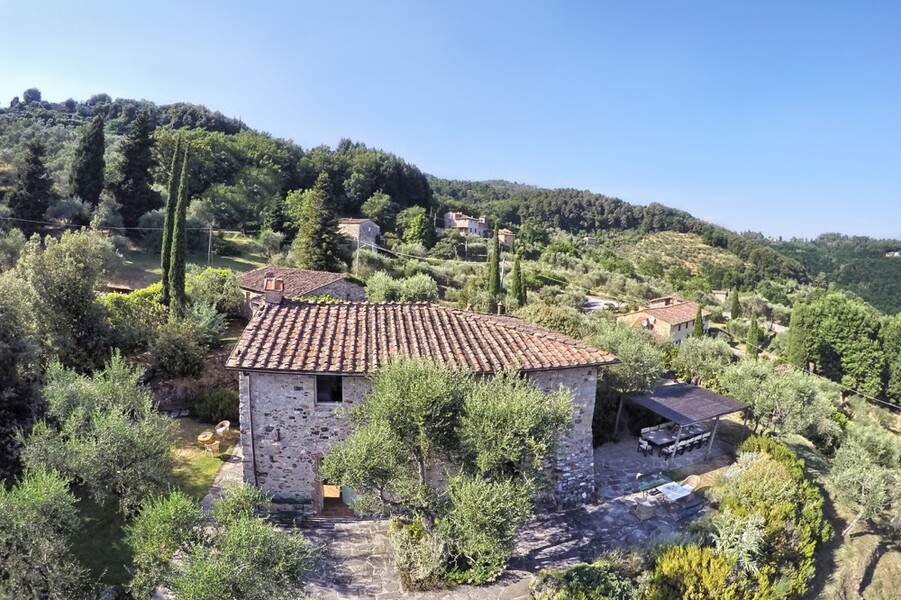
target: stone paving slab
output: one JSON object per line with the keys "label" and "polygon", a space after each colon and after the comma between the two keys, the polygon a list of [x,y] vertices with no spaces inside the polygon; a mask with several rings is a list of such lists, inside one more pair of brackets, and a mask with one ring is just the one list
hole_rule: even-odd
{"label": "stone paving slab", "polygon": [[[628,438],[622,442],[606,444],[595,451],[595,465],[599,495],[598,502],[567,511],[540,513],[520,531],[516,548],[505,573],[492,584],[477,587],[467,586],[419,592],[403,592],[393,569],[387,520],[317,521],[311,529],[301,530],[312,542],[321,546],[325,553],[308,580],[307,592],[311,597],[332,600],[356,598],[434,600],[529,600],[528,583],[532,575],[542,568],[558,568],[595,559],[604,550],[646,545],[653,540],[670,539],[679,535],[695,517],[678,522],[673,507],[660,501],[653,518],[642,522],[632,514],[634,506],[646,496],[636,491],[636,474],[679,468],[703,461],[704,451],[689,452],[675,458],[671,467],[660,457],[646,457],[636,451],[637,439]],[[729,452],[731,448],[724,444],[716,444],[709,457]]]}

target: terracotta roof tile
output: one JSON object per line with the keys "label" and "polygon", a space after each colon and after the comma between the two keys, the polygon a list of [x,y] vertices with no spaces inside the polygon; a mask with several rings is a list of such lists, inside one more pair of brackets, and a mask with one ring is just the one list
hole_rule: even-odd
{"label": "terracotta roof tile", "polygon": [[[698,308],[698,304],[690,301],[686,301],[682,303],[663,307],[647,308],[621,316],[620,319],[635,324],[636,321],[643,319],[645,315],[653,316],[657,319],[671,325],[683,324],[687,322],[693,322],[696,317]],[[702,316],[709,316],[710,312],[702,309]]]}
{"label": "terracotta roof tile", "polygon": [[227,362],[228,369],[363,374],[376,369],[396,356],[428,359],[479,372],[495,372],[512,366],[527,371],[618,363],[613,355],[561,334],[512,318],[451,309],[427,303],[380,303],[351,302],[341,303],[292,302],[279,305],[263,305],[250,322]]}
{"label": "terracotta roof tile", "polygon": [[285,297],[290,298],[301,297],[332,283],[339,281],[345,278],[347,274],[299,269],[286,267],[265,266],[241,274],[238,278],[239,286],[243,289],[259,293],[264,293],[263,283],[267,273],[273,273],[275,277],[283,278]]}

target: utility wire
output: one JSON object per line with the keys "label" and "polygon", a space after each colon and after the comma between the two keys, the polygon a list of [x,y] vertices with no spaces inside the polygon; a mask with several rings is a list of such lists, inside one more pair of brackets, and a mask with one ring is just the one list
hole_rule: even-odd
{"label": "utility wire", "polygon": [[[901,411],[901,407],[897,405],[881,400],[842,383],[833,381],[822,375],[813,372],[806,368],[784,361],[783,363],[803,373],[823,380],[861,397],[869,401],[886,407],[894,411]],[[724,329],[718,329],[734,339],[744,343],[748,347],[755,348],[766,357],[770,360],[776,360],[768,357],[775,356],[778,360],[783,357],[766,352],[760,346],[751,344],[746,340]]]}

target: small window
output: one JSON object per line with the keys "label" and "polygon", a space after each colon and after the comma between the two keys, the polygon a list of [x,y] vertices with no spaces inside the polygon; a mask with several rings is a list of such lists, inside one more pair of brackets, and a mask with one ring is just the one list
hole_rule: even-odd
{"label": "small window", "polygon": [[316,376],[316,400],[318,404],[343,403],[343,393],[342,378],[337,376]]}

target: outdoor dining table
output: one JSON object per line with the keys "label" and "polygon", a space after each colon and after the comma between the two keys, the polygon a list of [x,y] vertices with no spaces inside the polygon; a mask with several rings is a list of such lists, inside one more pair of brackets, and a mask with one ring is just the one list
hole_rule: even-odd
{"label": "outdoor dining table", "polygon": [[670,502],[674,502],[691,494],[691,490],[688,489],[675,482],[669,482],[654,488],[657,490]]}
{"label": "outdoor dining table", "polygon": [[641,438],[656,446],[661,447],[675,442],[675,433],[668,430],[662,430],[662,429],[644,433]]}

